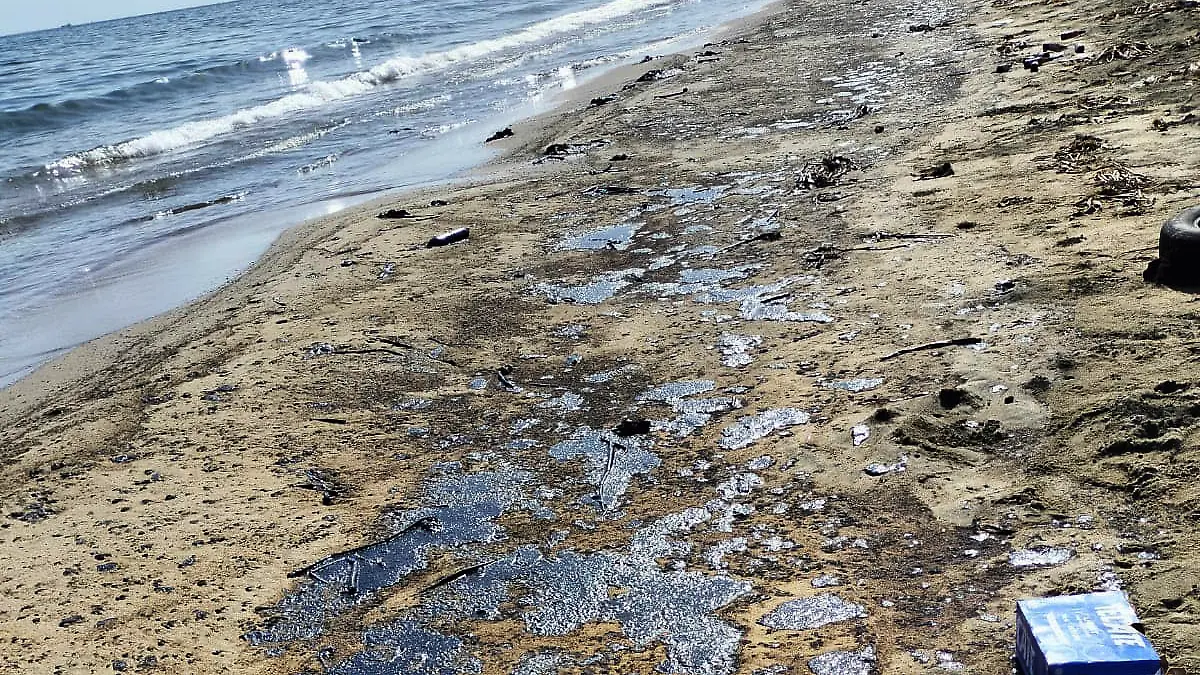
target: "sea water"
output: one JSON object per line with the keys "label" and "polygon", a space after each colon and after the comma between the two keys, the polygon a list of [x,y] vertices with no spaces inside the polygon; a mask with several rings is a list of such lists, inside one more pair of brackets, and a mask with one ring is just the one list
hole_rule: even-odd
{"label": "sea water", "polygon": [[561,92],[614,66],[700,44],[712,28],[766,4],[763,0],[241,0],[202,7],[18,35],[0,36],[0,252],[0,387],[64,350],[197,298],[247,268],[285,228],[395,189],[451,178],[490,157],[483,138],[510,122],[546,109]]}

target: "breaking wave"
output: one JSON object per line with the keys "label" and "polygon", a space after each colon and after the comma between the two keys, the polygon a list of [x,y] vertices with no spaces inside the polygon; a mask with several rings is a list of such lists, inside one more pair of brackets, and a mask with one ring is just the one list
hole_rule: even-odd
{"label": "breaking wave", "polygon": [[412,76],[439,71],[511,49],[541,42],[557,36],[641,11],[673,4],[677,0],[613,0],[600,6],[563,15],[536,23],[509,35],[464,45],[447,50],[420,55],[395,57],[368,70],[355,73],[338,80],[312,82],[302,91],[290,94],[268,103],[244,109],[224,116],[190,122],[169,129],[159,130],[141,137],[69,155],[46,165],[44,170],[54,176],[69,176],[89,169],[149,157],[200,144],[214,138],[270,120],[333,103]]}

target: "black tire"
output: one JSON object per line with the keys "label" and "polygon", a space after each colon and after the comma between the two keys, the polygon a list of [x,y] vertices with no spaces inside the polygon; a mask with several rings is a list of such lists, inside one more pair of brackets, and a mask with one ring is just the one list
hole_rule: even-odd
{"label": "black tire", "polygon": [[1183,211],[1166,222],[1160,232],[1158,265],[1154,272],[1155,280],[1159,283],[1173,286],[1200,287],[1200,207],[1193,207]]}

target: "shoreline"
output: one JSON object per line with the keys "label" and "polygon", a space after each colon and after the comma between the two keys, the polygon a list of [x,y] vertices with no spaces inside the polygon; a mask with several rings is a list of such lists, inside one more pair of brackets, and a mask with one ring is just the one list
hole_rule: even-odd
{"label": "shoreline", "polygon": [[[162,330],[164,326],[187,315],[190,308],[212,301],[217,294],[239,284],[260,265],[263,259],[292,258],[299,250],[287,254],[275,249],[296,246],[290,240],[307,241],[306,236],[288,237],[296,230],[335,230],[343,220],[366,217],[411,194],[432,194],[457,186],[471,186],[500,179],[505,172],[527,172],[534,170],[516,157],[536,149],[537,140],[526,140],[522,143],[497,142],[493,158],[437,181],[383,191],[365,201],[328,216],[318,216],[287,227],[249,267],[219,286],[194,299],[153,316],[61,351],[59,355],[42,362],[17,380],[0,387],[0,423],[25,415],[57,390],[69,387],[105,368],[101,363],[111,363],[122,344],[135,342]],[[512,123],[520,138],[541,133],[573,108],[589,100],[596,94],[647,68],[643,62],[610,67],[573,89],[556,94],[544,108]],[[772,0],[746,15],[704,31],[705,39],[716,39],[748,30],[784,5],[785,0]],[[675,53],[655,57],[656,61],[679,56]],[[685,44],[699,41],[699,36]]]}
{"label": "shoreline", "polygon": [[[200,301],[78,351],[0,394],[6,465],[0,476],[0,623],[14,628],[0,663],[25,672],[149,669],[181,673],[396,672],[395,654],[420,653],[434,667],[463,672],[829,673],[828,664],[905,675],[948,669],[1008,673],[1017,598],[1118,588],[1128,592],[1152,641],[1173,666],[1200,668],[1195,570],[1200,537],[1190,526],[1200,393],[1184,370],[1194,359],[1190,296],[1141,280],[1160,223],[1200,194],[1177,178],[1200,131],[1183,117],[1200,49],[1172,14],[1195,9],[1110,3],[1102,17],[1077,0],[1056,4],[876,6],[782,2],[713,47],[639,66],[671,74],[648,82],[629,69],[574,93],[614,95],[606,105],[567,104],[515,127],[503,161],[483,167],[469,183],[414,192],[289,230],[247,274]],[[1020,61],[1085,25],[1069,46],[1031,72]],[[424,250],[430,235],[469,225],[469,242]],[[395,223],[373,218],[389,206],[436,218]],[[559,160],[543,160],[548,143],[581,144]]]}

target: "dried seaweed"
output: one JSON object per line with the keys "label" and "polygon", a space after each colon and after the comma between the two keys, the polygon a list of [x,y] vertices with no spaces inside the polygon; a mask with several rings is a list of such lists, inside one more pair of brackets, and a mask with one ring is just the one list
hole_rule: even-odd
{"label": "dried seaweed", "polygon": [[1098,62],[1110,63],[1116,60],[1131,60],[1152,54],[1154,50],[1146,42],[1136,41],[1109,46],[1097,54],[1095,58]]}
{"label": "dried seaweed", "polygon": [[817,162],[811,162],[805,165],[800,174],[797,184],[801,189],[817,189],[834,186],[848,173],[860,167],[851,159],[840,155],[829,155]]}
{"label": "dried seaweed", "polygon": [[1058,150],[1052,157],[1043,158],[1043,163],[1038,167],[1044,170],[1052,169],[1058,173],[1079,174],[1094,170],[1096,165],[1100,160],[1099,154],[1103,150],[1108,149],[1108,144],[1098,137],[1084,134],[1074,136],[1072,141]]}

